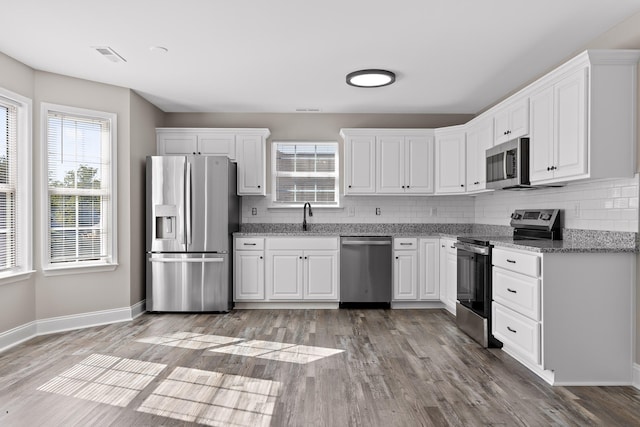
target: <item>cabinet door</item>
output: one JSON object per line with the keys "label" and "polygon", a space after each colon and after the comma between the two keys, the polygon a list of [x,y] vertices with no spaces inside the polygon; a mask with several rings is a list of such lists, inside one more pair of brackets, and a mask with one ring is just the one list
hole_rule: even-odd
{"label": "cabinet door", "polygon": [[436,192],[445,193],[465,193],[465,132],[456,132],[454,133],[448,133],[436,136]]}
{"label": "cabinet door", "polygon": [[434,192],[433,178],[434,156],[433,137],[429,136],[409,136],[405,138],[404,160],[405,170],[404,186],[405,184],[405,193],[420,194],[429,194]]}
{"label": "cabinet door", "polygon": [[449,241],[445,239],[440,239],[439,244],[439,251],[438,258],[439,270],[440,300],[444,303],[446,303],[448,290],[447,283],[447,249]]}
{"label": "cabinet door", "polygon": [[376,145],[375,136],[354,136],[352,137],[347,137],[345,143],[345,195],[370,194],[375,192],[375,167]]}
{"label": "cabinet door", "polygon": [[250,300],[264,300],[265,293],[264,290],[264,256],[262,251],[236,251],[234,259],[234,281],[235,301]]}
{"label": "cabinet door", "polygon": [[554,127],[554,99],[553,101],[554,91],[552,86],[533,94],[530,98],[531,117],[530,130],[530,180],[532,183],[543,180],[553,178],[553,171],[550,167],[553,165]]}
{"label": "cabinet door", "polygon": [[417,251],[396,251],[394,254],[394,265],[393,300],[417,300],[417,293]]}
{"label": "cabinet door", "polygon": [[405,178],[404,165],[405,161],[404,146],[404,137],[400,136],[386,136],[382,137],[378,137],[376,142],[377,160],[376,176],[377,178],[377,194],[391,194],[404,193],[405,185]]}
{"label": "cabinet door", "polygon": [[235,134],[205,133],[198,134],[198,150],[201,155],[217,155],[226,156],[233,160],[236,160],[235,138]]}
{"label": "cabinet door", "polygon": [[267,291],[269,292],[268,299],[273,300],[301,300],[303,296],[302,282],[303,280],[303,255],[301,251],[267,251]]}
{"label": "cabinet door", "polygon": [[264,138],[260,135],[236,135],[236,142],[237,170],[238,179],[237,184],[237,191],[238,195],[265,195],[265,165]]}
{"label": "cabinet door", "polygon": [[477,191],[486,189],[486,149],[493,147],[493,121],[486,120],[474,126],[467,134],[466,147],[466,191]]}
{"label": "cabinet door", "polygon": [[439,289],[439,267],[438,263],[439,259],[439,239],[421,239],[419,243],[419,283],[418,298],[422,300],[438,300],[440,296]]}
{"label": "cabinet door", "polygon": [[338,251],[304,251],[304,299],[309,300],[325,300],[338,301]]}
{"label": "cabinet door", "polygon": [[555,125],[554,178],[562,178],[580,175],[588,173],[587,164],[586,113],[586,77],[587,69],[585,68],[562,80],[554,86],[555,112]]}
{"label": "cabinet door", "polygon": [[529,133],[529,98],[524,98],[511,105],[509,112],[510,131],[508,139],[513,139],[525,136]]}
{"label": "cabinet door", "polygon": [[524,98],[511,103],[506,106],[494,115],[495,139],[495,145],[517,138],[527,135],[529,130],[529,98]]}
{"label": "cabinet door", "polygon": [[157,149],[158,155],[176,155],[197,154],[198,150],[197,135],[196,133],[181,132],[172,133],[158,133],[157,138]]}

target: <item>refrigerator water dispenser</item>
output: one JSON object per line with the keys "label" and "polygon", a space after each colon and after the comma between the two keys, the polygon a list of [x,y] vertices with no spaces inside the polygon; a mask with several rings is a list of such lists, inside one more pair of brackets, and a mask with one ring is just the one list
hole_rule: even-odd
{"label": "refrigerator water dispenser", "polygon": [[177,207],[174,205],[155,205],[155,239],[176,239],[176,227]]}

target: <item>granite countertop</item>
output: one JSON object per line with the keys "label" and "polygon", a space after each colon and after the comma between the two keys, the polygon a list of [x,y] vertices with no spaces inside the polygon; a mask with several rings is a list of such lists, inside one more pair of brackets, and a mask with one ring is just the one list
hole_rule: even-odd
{"label": "granite countertop", "polygon": [[395,238],[402,237],[445,238],[455,239],[459,236],[490,236],[490,243],[497,248],[510,248],[540,253],[638,253],[638,234],[631,232],[621,232],[590,230],[563,229],[564,240],[547,241],[543,240],[513,240],[513,231],[512,227],[477,224],[313,224],[309,231],[302,231],[299,224],[243,224],[243,229],[239,232],[234,233],[234,237],[253,237],[260,236],[277,237],[327,237],[350,236],[390,236]]}

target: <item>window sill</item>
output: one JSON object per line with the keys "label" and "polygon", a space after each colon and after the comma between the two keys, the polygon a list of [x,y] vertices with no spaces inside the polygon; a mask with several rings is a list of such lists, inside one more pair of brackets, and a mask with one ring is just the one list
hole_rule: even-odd
{"label": "window sill", "polygon": [[[288,210],[295,211],[302,210],[304,205],[271,205],[267,207],[267,210]],[[311,207],[312,211],[319,210],[344,210],[344,206],[332,206],[312,205]]]}
{"label": "window sill", "polygon": [[110,271],[114,271],[118,267],[118,263],[93,263],[91,264],[74,265],[56,266],[50,264],[43,267],[43,272],[44,276],[53,276],[99,272]]}
{"label": "window sill", "polygon": [[15,272],[0,274],[0,286],[3,285],[12,283],[29,279],[36,270],[29,270],[25,271]]}

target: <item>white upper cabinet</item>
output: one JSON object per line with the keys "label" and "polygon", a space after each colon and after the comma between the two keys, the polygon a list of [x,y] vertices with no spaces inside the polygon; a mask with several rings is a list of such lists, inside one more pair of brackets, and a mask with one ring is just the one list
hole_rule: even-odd
{"label": "white upper cabinet", "polygon": [[346,135],[341,132],[343,138],[345,142],[345,162],[344,194],[349,195],[372,194],[376,192],[375,183],[375,168],[376,142],[375,135]]}
{"label": "white upper cabinet", "polygon": [[585,176],[588,171],[586,135],[586,125],[587,69],[583,68],[562,79],[556,83],[531,95],[530,180],[534,183],[544,181]]}
{"label": "white upper cabinet", "polygon": [[486,186],[486,156],[485,151],[493,146],[494,136],[494,124],[492,120],[486,118],[469,125],[466,138],[466,192],[475,192],[485,190]]}
{"label": "white upper cabinet", "polygon": [[465,161],[466,155],[465,142],[466,138],[464,126],[453,126],[453,127],[437,129],[435,136],[435,160],[436,168],[435,189],[436,193],[465,193],[465,174],[466,170]]}
{"label": "white upper cabinet", "polygon": [[266,141],[270,134],[269,129],[239,128],[235,129],[229,128],[156,128],[158,155],[224,155],[237,162],[237,195],[265,195],[266,184],[265,165],[265,149]]}
{"label": "white upper cabinet", "polygon": [[547,184],[562,183],[573,180],[630,177],[634,175],[636,168],[637,64],[640,54],[639,50],[588,50],[534,83],[531,88],[530,179],[532,184]]}
{"label": "white upper cabinet", "polygon": [[379,195],[400,194],[433,194],[433,151],[434,139],[432,130],[426,129],[342,129],[341,134],[345,142],[345,195],[360,195],[375,194]]}
{"label": "white upper cabinet", "polygon": [[377,149],[377,194],[402,194],[406,193],[419,194],[429,194],[433,192],[433,184],[432,169],[429,165],[433,165],[433,136],[393,136],[378,136],[376,145]]}
{"label": "white upper cabinet", "polygon": [[525,136],[529,133],[529,100],[526,96],[518,99],[508,100],[503,107],[498,110],[494,115],[494,137],[495,145],[520,137]]}
{"label": "white upper cabinet", "polygon": [[261,134],[241,134],[236,136],[237,176],[237,191],[238,195],[266,195],[266,187],[265,162],[266,164],[265,151],[266,138]]}

